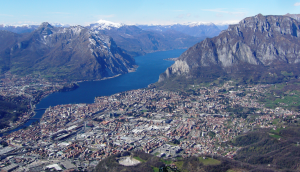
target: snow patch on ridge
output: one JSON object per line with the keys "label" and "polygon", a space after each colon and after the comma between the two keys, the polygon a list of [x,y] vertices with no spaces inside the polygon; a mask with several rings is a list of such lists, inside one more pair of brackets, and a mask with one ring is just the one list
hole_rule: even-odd
{"label": "snow patch on ridge", "polygon": [[52,26],[57,27],[65,27],[63,28],[67,27],[71,27],[70,26],[69,24],[55,23],[50,23]]}
{"label": "snow patch on ridge", "polygon": [[226,21],[220,22],[216,22],[215,25],[228,25],[237,24],[241,21],[235,20],[231,20],[233,21]]}
{"label": "snow patch on ridge", "polygon": [[23,24],[17,25],[12,25],[4,24],[0,24],[0,27],[6,27],[19,28],[19,27],[30,28],[37,27],[38,25]]}
{"label": "snow patch on ridge", "polygon": [[89,38],[89,40],[90,44],[95,45],[96,45],[96,41],[93,39]]}
{"label": "snow patch on ridge", "polygon": [[124,24],[116,23],[110,21],[102,20],[98,20],[100,21],[96,21],[98,22],[93,24],[95,26],[91,27],[96,30],[110,30],[112,28],[119,28],[123,26],[124,26]]}
{"label": "snow patch on ridge", "polygon": [[211,22],[189,22],[191,23],[186,23],[181,25],[187,25],[191,27],[199,26],[203,25],[201,26],[211,26],[215,24]]}
{"label": "snow patch on ridge", "polygon": [[82,30],[81,26],[76,26],[78,27],[74,26],[76,27],[71,27],[71,30],[75,35],[79,35]]}

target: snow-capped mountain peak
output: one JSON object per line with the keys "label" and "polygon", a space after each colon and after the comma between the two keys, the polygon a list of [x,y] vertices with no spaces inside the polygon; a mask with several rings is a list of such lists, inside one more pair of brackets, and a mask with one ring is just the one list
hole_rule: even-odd
{"label": "snow-capped mountain peak", "polygon": [[187,26],[193,27],[202,25],[203,27],[203,25],[207,26],[211,26],[216,25],[214,23],[210,22],[191,22],[183,25],[189,25]]}
{"label": "snow-capped mountain peak", "polygon": [[50,23],[52,26],[57,27],[70,27],[72,25],[67,24],[57,23]]}
{"label": "snow-capped mountain peak", "polygon": [[0,23],[0,27],[9,27],[13,28],[22,27],[28,27],[29,28],[37,26],[38,25],[31,25],[27,24],[15,25],[1,24]]}
{"label": "snow-capped mountain peak", "polygon": [[232,20],[230,21],[226,21],[214,23],[217,25],[228,25],[237,24],[241,21],[236,20]]}
{"label": "snow-capped mountain peak", "polygon": [[125,25],[120,23],[116,23],[109,21],[104,20],[100,19],[102,20],[97,21],[97,23],[91,24],[92,28],[96,29],[97,30],[106,30],[106,29],[110,30],[112,28],[119,28]]}

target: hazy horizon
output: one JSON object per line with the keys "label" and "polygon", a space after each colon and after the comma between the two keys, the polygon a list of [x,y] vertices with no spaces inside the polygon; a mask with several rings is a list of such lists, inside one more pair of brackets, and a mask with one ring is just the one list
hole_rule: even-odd
{"label": "hazy horizon", "polygon": [[294,0],[285,1],[279,0],[266,0],[262,2],[258,0],[248,1],[241,1],[231,0],[226,2],[219,0],[213,2],[192,0],[186,1],[170,0],[162,1],[155,0],[151,1],[139,1],[135,0],[123,1],[118,0],[112,1],[98,1],[92,0],[83,2],[76,0],[72,1],[68,0],[60,1],[55,0],[51,1],[39,1],[35,0],[27,1],[15,0],[17,1],[7,1],[3,2],[0,8],[0,24],[13,25],[20,25],[25,24],[34,25],[38,25],[43,22],[67,24],[72,25],[86,25],[96,22],[101,19],[117,23],[132,24],[154,24],[165,25],[177,23],[182,24],[192,22],[201,22],[205,23],[209,22],[216,23],[236,23],[246,17],[253,16],[260,13],[264,15],[283,15],[288,13],[295,14],[299,13],[300,3]]}

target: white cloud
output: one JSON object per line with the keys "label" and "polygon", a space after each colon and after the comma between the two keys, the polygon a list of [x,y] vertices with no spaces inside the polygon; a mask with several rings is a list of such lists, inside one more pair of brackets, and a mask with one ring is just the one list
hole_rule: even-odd
{"label": "white cloud", "polygon": [[185,10],[172,10],[170,11],[177,12],[183,12]]}
{"label": "white cloud", "polygon": [[246,13],[247,12],[235,11],[229,11],[219,8],[217,9],[200,9],[203,11],[207,11],[220,13],[224,13],[232,15],[245,15]]}
{"label": "white cloud", "polygon": [[173,21],[171,21],[167,20],[169,21],[157,20],[152,20],[154,21],[149,21],[145,22],[147,21],[136,22],[134,23],[129,21],[127,22],[123,22],[129,25],[170,25],[177,24],[177,22]]}
{"label": "white cloud", "polygon": [[0,16],[11,17],[13,17],[13,15],[5,14],[0,14]]}
{"label": "white cloud", "polygon": [[222,13],[218,13],[217,12],[216,17],[223,17],[223,14]]}
{"label": "white cloud", "polygon": [[64,15],[69,14],[71,13],[61,12],[48,12],[51,14],[59,14],[62,15],[60,14]]}
{"label": "white cloud", "polygon": [[219,25],[225,25],[236,24],[240,22],[239,20],[229,20],[227,21],[219,21],[213,22],[214,24]]}
{"label": "white cloud", "polygon": [[31,21],[16,21],[18,22],[13,22],[5,23],[4,25],[18,26],[31,25],[39,25],[42,23]]}
{"label": "white cloud", "polygon": [[190,17],[192,15],[189,13],[185,14],[181,14],[176,17],[178,18],[183,18]]}
{"label": "white cloud", "polygon": [[32,21],[19,21],[16,23],[21,24],[25,24],[23,23],[30,24],[40,24],[40,23]]}
{"label": "white cloud", "polygon": [[293,5],[296,6],[300,6],[300,2],[297,2]]}
{"label": "white cloud", "polygon": [[112,15],[100,15],[94,16],[97,18],[102,19],[111,18],[115,17],[115,14],[110,14]]}

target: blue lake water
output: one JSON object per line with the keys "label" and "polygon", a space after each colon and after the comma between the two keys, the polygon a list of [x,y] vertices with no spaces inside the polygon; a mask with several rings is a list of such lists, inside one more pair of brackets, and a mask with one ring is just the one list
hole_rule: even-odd
{"label": "blue lake water", "polygon": [[[161,73],[162,73],[170,66],[175,62],[173,61],[168,61],[163,59],[179,57],[185,50],[179,49],[181,50],[175,50],[159,52],[147,54],[143,56],[135,57],[136,63],[139,66],[135,72],[130,73],[106,80],[81,82],[78,89],[68,92],[60,92],[54,93],[46,97],[39,102],[36,106],[37,109],[46,108],[50,106],[54,106],[62,104],[89,103],[93,103],[95,97],[102,96],[106,96],[125,91],[147,87],[149,84],[157,82]],[[35,118],[28,121],[24,126],[17,128],[9,132],[17,131],[25,126],[29,126],[35,121],[42,117],[44,110],[41,110],[36,112]]]}

